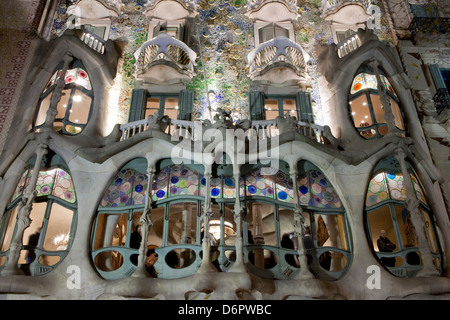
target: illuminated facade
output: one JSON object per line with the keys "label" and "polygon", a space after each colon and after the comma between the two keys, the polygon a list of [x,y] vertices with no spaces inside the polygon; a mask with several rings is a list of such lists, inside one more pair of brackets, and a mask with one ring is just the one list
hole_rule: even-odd
{"label": "illuminated facade", "polygon": [[206,0],[33,0],[15,10],[13,1],[3,2],[4,12],[13,12],[1,26],[5,71],[1,73],[2,151],[0,161],[0,235],[0,285],[2,295],[14,298],[115,299],[123,298],[164,299],[390,299],[417,298],[448,299],[450,294],[449,259],[450,252],[448,132],[450,59],[449,8],[439,2],[353,1],[254,0],[250,1]]}

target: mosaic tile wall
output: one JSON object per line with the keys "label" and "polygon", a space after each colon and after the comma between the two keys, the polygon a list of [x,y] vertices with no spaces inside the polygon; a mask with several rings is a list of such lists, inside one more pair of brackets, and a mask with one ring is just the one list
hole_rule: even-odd
{"label": "mosaic tile wall", "polygon": [[[244,118],[249,117],[249,106],[248,95],[252,88],[252,84],[248,77],[248,69],[245,59],[248,53],[254,48],[253,27],[251,22],[245,15],[247,0],[196,0],[197,13],[191,35],[192,45],[197,52],[196,76],[186,84],[186,88],[195,92],[194,101],[194,119],[211,119],[210,106],[212,113],[218,107],[231,111],[235,118]],[[126,42],[122,71],[122,87],[119,99],[117,122],[122,123],[127,122],[134,80],[133,76],[135,65],[134,53],[147,39],[149,20],[144,14],[145,10],[154,0],[121,0],[121,16],[113,18],[109,38]],[[314,46],[318,44],[328,44],[333,42],[331,31],[329,23],[320,18],[321,12],[321,0],[298,0],[298,12],[300,17],[294,24],[295,39],[312,57],[310,74],[311,80],[311,94],[313,101],[313,110],[316,123],[325,125],[322,115],[322,107],[318,87],[318,75]],[[67,17],[67,7],[76,2],[75,0],[61,0],[54,20],[52,32],[54,37],[63,30]],[[389,40],[390,33],[386,22],[382,20],[382,29],[376,32],[382,40]]]}
{"label": "mosaic tile wall", "polygon": [[5,143],[6,139],[21,93],[24,88],[26,75],[37,43],[37,38],[33,35],[39,24],[41,15],[45,4],[45,0],[2,0],[0,6],[0,66],[0,150],[2,150]]}

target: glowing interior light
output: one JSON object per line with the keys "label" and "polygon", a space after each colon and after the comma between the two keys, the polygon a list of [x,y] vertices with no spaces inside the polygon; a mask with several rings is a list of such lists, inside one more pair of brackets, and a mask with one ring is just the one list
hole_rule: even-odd
{"label": "glowing interior light", "polygon": [[365,106],[368,104],[365,102],[363,102],[362,105]]}
{"label": "glowing interior light", "polygon": [[73,101],[78,102],[82,101],[82,97],[80,95],[76,95],[74,96],[73,97]]}
{"label": "glowing interior light", "polygon": [[368,116],[366,114],[365,119],[368,119]]}
{"label": "glowing interior light", "polygon": [[354,116],[356,113],[354,112],[350,113]]}

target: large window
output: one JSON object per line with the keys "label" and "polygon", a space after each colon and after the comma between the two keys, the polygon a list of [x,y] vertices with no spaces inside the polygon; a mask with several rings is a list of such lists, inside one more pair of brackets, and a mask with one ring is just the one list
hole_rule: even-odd
{"label": "large window", "polygon": [[169,118],[174,119],[178,119],[178,112],[179,106],[178,99],[179,101],[178,95],[149,94],[148,93],[146,107],[144,113],[144,119],[148,118],[148,116],[152,115],[158,112],[160,118],[165,115],[169,116]]}
{"label": "large window", "polygon": [[274,119],[279,116],[284,117],[287,113],[291,116],[299,119],[298,115],[297,106],[297,101],[295,96],[289,97],[272,96],[268,96],[265,100],[265,107],[264,105],[266,120],[270,120]]}
{"label": "large window", "polygon": [[[36,188],[37,193],[29,216],[32,222],[24,231],[22,237],[22,248],[17,262],[20,268],[28,275],[38,275],[47,273],[54,269],[64,258],[68,253],[74,237],[76,216],[77,201],[72,179],[70,174],[60,158],[55,155],[52,160],[53,165],[49,167],[43,167],[39,170]],[[1,223],[1,234],[0,259],[1,265],[4,266],[14,234],[18,212],[19,204],[22,200],[24,192],[29,183],[34,169],[30,168],[23,173]]]}
{"label": "large window", "polygon": [[[57,113],[53,123],[53,127],[56,131],[64,134],[73,135],[79,134],[86,126],[88,122],[92,107],[93,99],[93,88],[89,76],[81,62],[77,60],[70,65],[65,76],[65,85],[62,91],[62,96],[56,107]],[[51,103],[52,98],[54,94],[57,80],[61,77],[62,68],[58,68],[50,79],[41,95],[35,116],[33,129],[38,132],[45,122],[47,117],[47,113]]]}
{"label": "large window", "polygon": [[283,36],[287,38],[289,38],[289,30],[279,25],[272,23],[263,27],[258,30],[259,34],[259,42],[262,43],[266,42],[279,36]]}
{"label": "large window", "polygon": [[[210,261],[219,272],[227,272],[236,260],[236,233],[238,229],[234,215],[236,196],[240,197],[243,208],[241,229],[244,243],[244,261],[251,272],[265,278],[292,279],[300,269],[298,258],[294,225],[295,192],[288,167],[284,161],[279,170],[272,172],[259,164],[243,166],[239,181],[234,180],[232,166],[224,164],[214,169],[208,191],[203,166],[196,164],[175,164],[166,158],[159,163],[150,194],[153,202],[151,213],[152,224],[147,239],[147,255],[153,259],[153,263],[147,270],[150,276],[162,278],[179,278],[195,274],[202,262],[203,254],[202,241],[205,231],[202,216],[205,198],[209,194],[212,212],[209,223]],[[116,279],[130,275],[136,268],[139,243],[134,245],[132,239],[144,209],[147,178],[143,159],[136,159],[125,166],[111,182],[98,209],[93,238],[92,255],[98,271],[105,279]],[[311,230],[311,244],[308,248],[309,266],[317,277],[325,279],[338,279],[349,266],[350,252],[345,214],[338,196],[326,177],[315,167],[309,163],[302,163],[298,165],[301,172],[298,179],[300,203],[304,209],[308,226]]]}
{"label": "large window", "polygon": [[[349,105],[350,115],[357,130],[365,138],[370,139],[382,137],[388,133],[388,127],[385,118],[385,112],[384,107],[381,102],[380,94],[377,87],[378,85],[376,75],[369,67],[365,66],[357,72],[351,86],[349,100]],[[404,135],[406,132],[403,115],[399,104],[399,100],[394,89],[387,78],[381,73],[380,77],[389,99],[392,112],[394,116],[396,129]]]}
{"label": "large window", "polygon": [[[381,263],[393,274],[402,277],[414,277],[422,268],[421,254],[418,247],[417,232],[421,232],[412,224],[411,215],[406,206],[407,194],[403,175],[399,167],[399,163],[393,158],[389,158],[380,162],[375,169],[372,178],[369,183],[366,199],[366,214],[369,242]],[[425,227],[426,235],[436,268],[442,271],[442,259],[433,216],[420,183],[412,168],[408,165],[408,169],[417,198],[420,202],[419,209]]]}

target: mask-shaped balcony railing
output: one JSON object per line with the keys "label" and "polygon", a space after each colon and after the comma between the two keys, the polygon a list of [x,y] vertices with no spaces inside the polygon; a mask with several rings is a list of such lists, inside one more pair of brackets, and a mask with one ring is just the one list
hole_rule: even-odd
{"label": "mask-shaped balcony railing", "polygon": [[[169,124],[164,132],[170,136],[171,136],[174,141],[178,141],[181,139],[189,139],[193,141],[198,141],[199,137],[201,140],[201,132],[199,135],[196,131],[197,124],[200,128],[202,126],[201,122],[196,123],[192,121],[179,120],[175,119],[171,119]],[[277,125],[277,120],[273,119],[274,120],[267,120],[251,121],[251,130],[248,130],[248,140],[261,139],[269,139],[280,135],[280,130]],[[327,140],[324,133],[324,127],[316,124],[313,124],[300,121],[296,121],[294,130],[301,135],[311,139],[321,144],[326,144]],[[150,126],[149,119],[145,119],[123,124],[120,127],[122,134],[120,141],[123,141],[142,132],[149,130]],[[203,132],[209,128],[207,127],[202,127]]]}
{"label": "mask-shaped balcony railing", "polygon": [[305,54],[302,48],[298,44],[283,36],[279,36],[262,44],[253,50],[248,55],[248,63],[250,67],[250,76],[265,69],[265,68],[273,65],[279,63],[288,65],[295,69],[296,73],[301,73],[305,71],[306,64],[305,63]]}
{"label": "mask-shaped balcony railing", "polygon": [[147,68],[152,65],[161,63],[162,64],[167,64],[167,63],[175,65],[181,72],[193,75],[196,56],[196,53],[181,41],[174,38],[167,34],[159,34],[158,36],[146,42],[136,51],[135,56],[137,62],[136,66],[138,74],[144,73]]}
{"label": "mask-shaped balcony railing", "polygon": [[104,39],[93,33],[83,28],[77,32],[80,39],[85,44],[92,49],[100,53],[100,54],[104,54],[105,50],[106,43]]}
{"label": "mask-shaped balcony railing", "polygon": [[371,5],[372,5],[372,0],[327,0],[326,3],[327,7],[329,8],[341,5],[341,4],[350,3],[359,3],[361,4],[367,8]]}
{"label": "mask-shaped balcony railing", "polygon": [[355,33],[337,44],[338,56],[341,58],[360,47],[361,45],[361,41],[358,35],[358,34]]}

